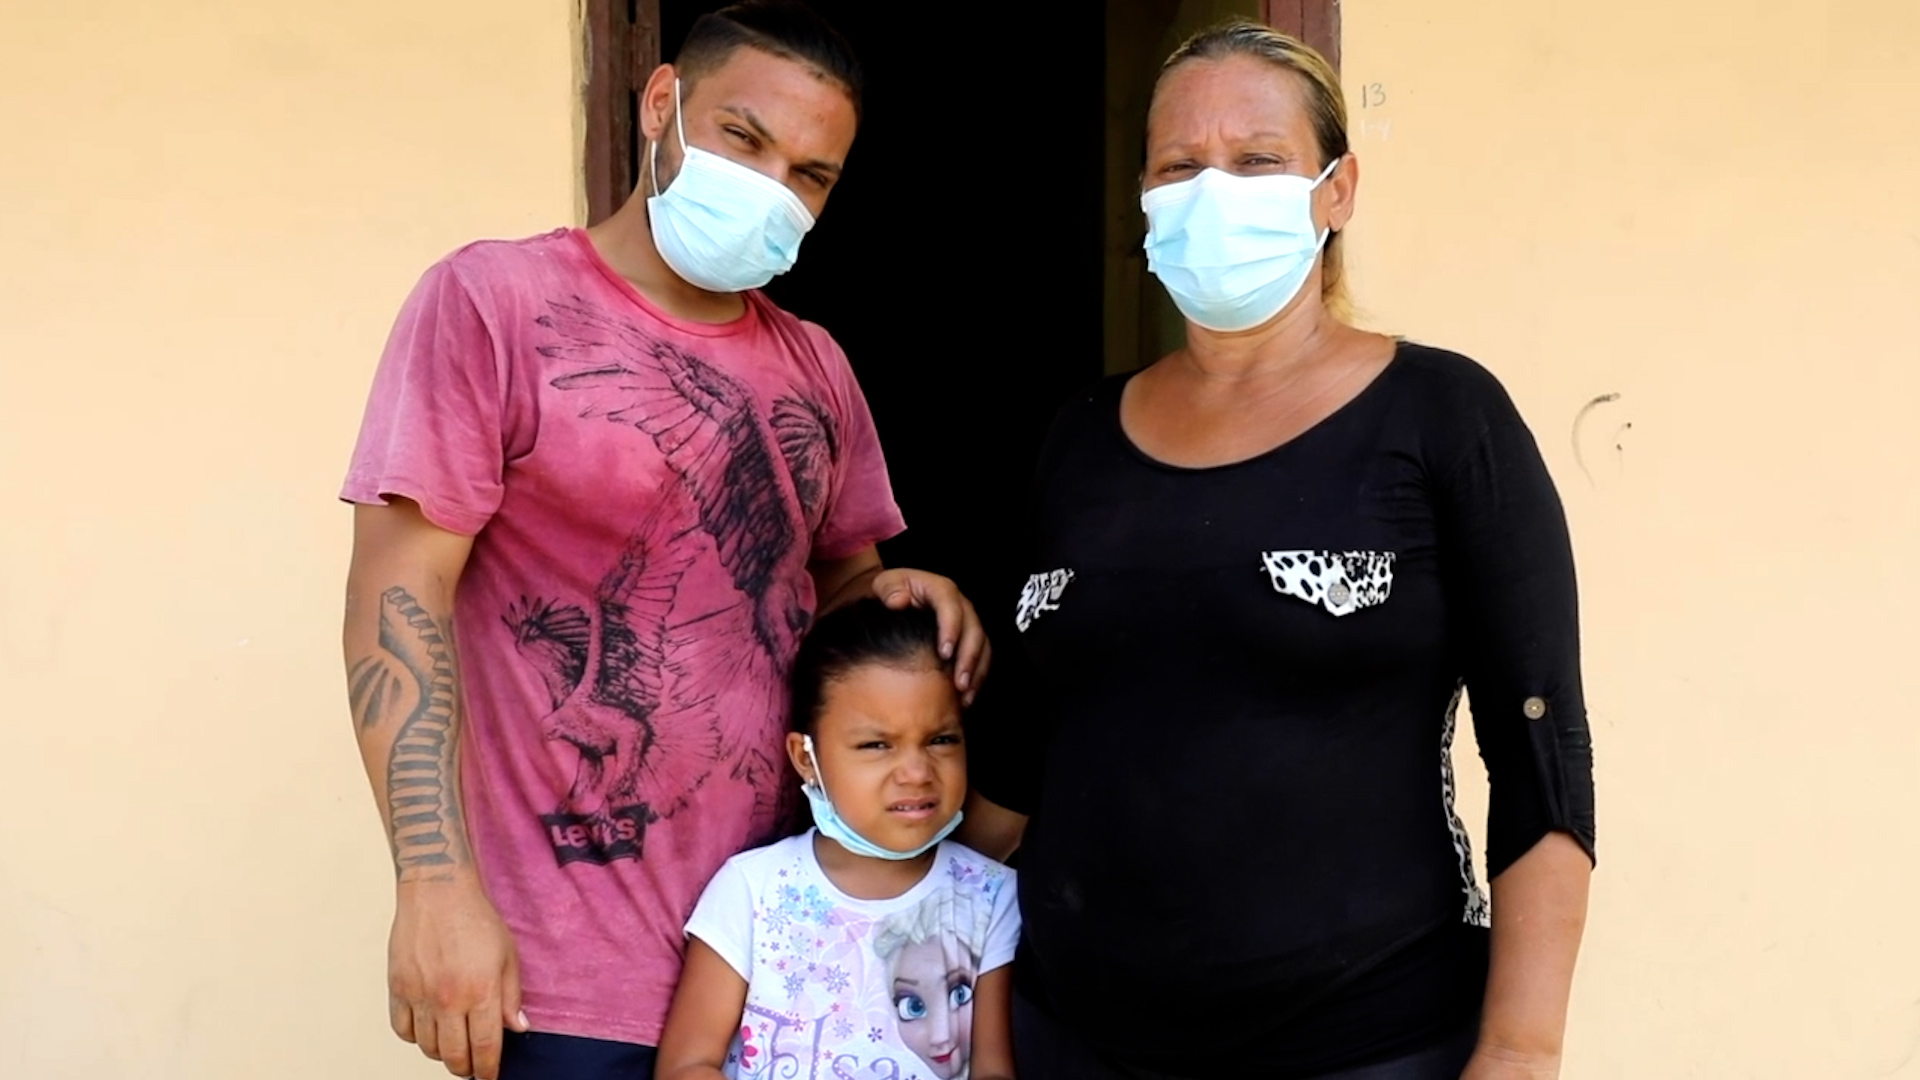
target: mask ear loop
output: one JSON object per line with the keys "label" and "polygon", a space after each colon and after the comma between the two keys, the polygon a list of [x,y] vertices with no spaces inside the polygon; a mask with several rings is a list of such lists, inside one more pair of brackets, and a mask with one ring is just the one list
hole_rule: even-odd
{"label": "mask ear loop", "polygon": [[824,796],[825,795],[822,774],[810,735],[803,735],[803,750],[808,761],[812,766],[814,775],[812,780],[808,781],[803,778],[803,786],[812,786]]}
{"label": "mask ear loop", "polygon": [[[1346,155],[1343,154],[1337,157],[1327,165],[1315,180],[1308,190],[1310,192],[1317,189],[1335,170]],[[1330,226],[1322,230],[1315,251],[1316,258],[1330,240],[1331,230]]]}
{"label": "mask ear loop", "polygon": [[1343,159],[1345,155],[1341,155],[1329,163],[1315,179],[1310,189],[1316,189],[1322,183],[1332,174]]}
{"label": "mask ear loop", "polygon": [[688,151],[688,145],[684,131],[684,117],[681,92],[681,80],[676,76],[674,87],[675,117],[677,134],[682,147],[683,155]]}
{"label": "mask ear loop", "polygon": [[[683,161],[688,151],[688,144],[685,137],[680,78],[676,76],[674,87],[674,112],[676,129],[683,153]],[[659,140],[650,140],[649,180],[656,198],[661,194],[657,173]]]}

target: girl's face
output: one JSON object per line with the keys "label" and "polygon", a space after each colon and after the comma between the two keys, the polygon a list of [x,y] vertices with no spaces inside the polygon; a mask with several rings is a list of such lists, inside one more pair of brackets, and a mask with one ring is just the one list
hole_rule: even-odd
{"label": "girl's face", "polygon": [[865,839],[894,851],[908,851],[925,844],[960,811],[968,788],[960,703],[950,676],[931,662],[907,667],[865,663],[826,685],[813,737],[817,762],[807,762],[800,733],[788,736],[789,755],[804,780],[821,779],[838,815]]}
{"label": "girl's face", "polygon": [[938,939],[903,946],[892,960],[892,994],[902,1041],[932,1068],[936,1077],[946,1080],[966,1075],[970,1058],[973,982],[970,965],[950,960]]}

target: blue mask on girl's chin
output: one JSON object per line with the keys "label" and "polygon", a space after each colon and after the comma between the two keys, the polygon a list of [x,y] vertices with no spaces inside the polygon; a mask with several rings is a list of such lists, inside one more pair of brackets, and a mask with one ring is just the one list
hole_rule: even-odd
{"label": "blue mask on girl's chin", "polygon": [[[839,844],[853,854],[865,857],[899,861],[913,859],[938,845],[958,827],[965,814],[959,811],[926,842],[909,851],[896,851],[873,843],[852,829],[837,813],[822,784],[817,782],[802,783],[802,790],[809,802],[816,828],[823,835]],[[810,736],[805,738],[805,751],[814,765],[816,777],[821,775]]]}

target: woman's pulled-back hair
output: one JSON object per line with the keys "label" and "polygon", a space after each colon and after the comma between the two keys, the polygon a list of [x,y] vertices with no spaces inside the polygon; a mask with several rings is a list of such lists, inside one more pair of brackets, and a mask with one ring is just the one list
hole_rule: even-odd
{"label": "woman's pulled-back hair", "polygon": [[800,645],[791,676],[792,699],[791,722],[796,731],[812,733],[823,705],[827,685],[861,666],[877,664],[899,668],[932,667],[947,671],[952,665],[938,656],[939,632],[935,612],[915,606],[895,611],[876,598],[864,598],[820,617]]}
{"label": "woman's pulled-back hair", "polygon": [[[1244,19],[1232,19],[1198,32],[1181,44],[1162,65],[1154,91],[1156,101],[1167,74],[1176,68],[1192,61],[1215,61],[1245,55],[1297,76],[1304,91],[1310,119],[1321,158],[1314,172],[1350,152],[1346,109],[1338,75],[1319,52],[1296,38],[1259,23]],[[1322,256],[1322,302],[1337,319],[1350,320],[1351,310],[1344,283],[1341,236],[1337,233],[1330,237]]]}
{"label": "woman's pulled-back hair", "polygon": [[673,62],[688,90],[700,78],[723,65],[738,48],[749,47],[814,68],[820,74],[842,85],[853,103],[856,119],[860,116],[864,86],[864,73],[850,45],[828,22],[799,0],[743,0],[696,19]]}

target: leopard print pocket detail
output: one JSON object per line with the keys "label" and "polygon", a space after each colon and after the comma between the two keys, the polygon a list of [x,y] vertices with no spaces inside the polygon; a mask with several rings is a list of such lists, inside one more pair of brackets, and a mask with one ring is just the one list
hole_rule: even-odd
{"label": "leopard print pocket detail", "polygon": [[1333,616],[1344,616],[1362,609],[1383,604],[1391,593],[1394,552],[1307,550],[1283,550],[1262,552],[1262,564],[1276,592],[1320,605]]}

